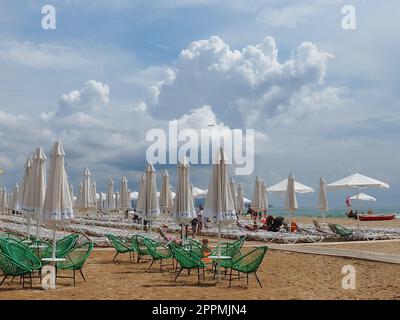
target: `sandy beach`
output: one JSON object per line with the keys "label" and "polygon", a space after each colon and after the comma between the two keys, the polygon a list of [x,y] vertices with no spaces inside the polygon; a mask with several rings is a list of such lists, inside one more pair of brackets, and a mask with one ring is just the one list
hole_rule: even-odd
{"label": "sandy beach", "polygon": [[[77,284],[74,288],[71,279],[57,279],[57,290],[46,291],[41,288],[37,277],[33,281],[33,290],[20,288],[17,279],[13,282],[7,280],[0,289],[0,299],[139,299],[248,299],[252,300],[267,299],[400,299],[398,291],[400,287],[400,265],[337,257],[289,252],[277,250],[269,250],[258,272],[263,288],[259,287],[255,279],[251,275],[249,286],[246,285],[246,280],[234,281],[232,287],[228,289],[228,282],[225,278],[219,283],[212,279],[211,273],[206,273],[206,280],[197,285],[197,274],[182,274],[175,284],[173,272],[167,270],[160,272],[156,264],[150,272],[146,271],[150,262],[129,262],[129,255],[120,255],[115,263],[111,262],[115,251],[111,248],[96,248],[84,268],[86,283],[78,276]],[[377,252],[400,253],[400,241],[375,241],[362,243],[343,242],[323,245],[334,247]],[[342,267],[346,265],[353,265],[356,271],[356,289],[342,289]],[[243,249],[249,251],[251,247],[263,243],[246,241]],[[353,222],[345,219],[331,219],[345,225]],[[310,219],[302,217],[295,220],[301,223],[308,223]],[[210,238],[211,243],[215,243],[216,238]],[[398,225],[398,220],[390,223]]]}

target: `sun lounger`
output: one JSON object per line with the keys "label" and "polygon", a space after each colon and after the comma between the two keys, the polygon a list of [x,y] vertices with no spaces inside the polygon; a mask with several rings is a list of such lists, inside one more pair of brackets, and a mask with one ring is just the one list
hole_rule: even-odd
{"label": "sun lounger", "polygon": [[344,227],[338,224],[328,224],[329,228],[343,239],[348,240],[365,240],[372,241],[377,239],[377,234],[375,234],[359,231],[361,230],[352,230]]}

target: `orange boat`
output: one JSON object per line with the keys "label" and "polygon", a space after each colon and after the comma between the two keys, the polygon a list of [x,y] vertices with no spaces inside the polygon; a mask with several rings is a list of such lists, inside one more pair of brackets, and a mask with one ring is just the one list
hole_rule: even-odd
{"label": "orange boat", "polygon": [[362,221],[379,221],[388,220],[392,220],[395,218],[395,214],[394,213],[390,213],[388,214],[368,214],[358,215],[359,220]]}

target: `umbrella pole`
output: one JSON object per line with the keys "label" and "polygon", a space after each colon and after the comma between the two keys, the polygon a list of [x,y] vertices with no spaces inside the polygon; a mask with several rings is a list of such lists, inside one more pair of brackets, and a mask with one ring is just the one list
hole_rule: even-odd
{"label": "umbrella pole", "polygon": [[56,227],[54,224],[53,229],[53,244],[52,257],[54,261],[56,257]]}
{"label": "umbrella pole", "polygon": [[31,221],[29,216],[27,219],[27,237],[30,238],[30,233]]}
{"label": "umbrella pole", "polygon": [[[220,258],[221,254],[221,222],[219,222],[218,227],[218,255]],[[220,259],[218,259],[217,263],[218,281],[219,283],[221,279],[220,266]]]}
{"label": "umbrella pole", "polygon": [[38,218],[36,228],[36,239],[39,240],[40,238],[40,223]]}

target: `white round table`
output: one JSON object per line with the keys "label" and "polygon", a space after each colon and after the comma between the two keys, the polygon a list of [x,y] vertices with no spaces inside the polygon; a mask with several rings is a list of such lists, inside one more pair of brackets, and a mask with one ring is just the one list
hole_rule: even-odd
{"label": "white round table", "polygon": [[218,281],[219,283],[220,281],[221,276],[220,269],[220,261],[225,260],[231,259],[231,257],[229,256],[222,256],[214,255],[216,256],[211,255],[206,258],[209,258],[217,262]]}

